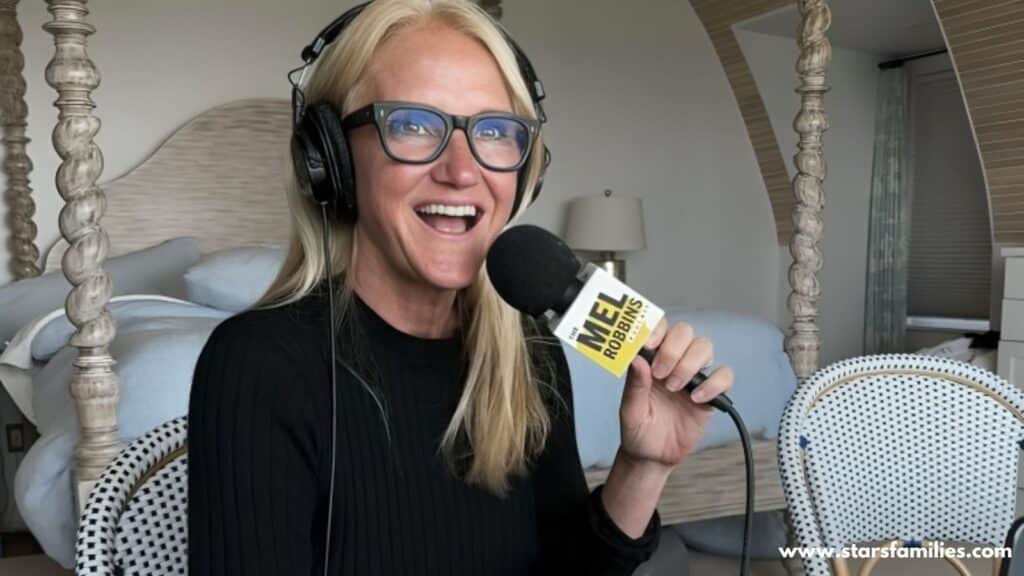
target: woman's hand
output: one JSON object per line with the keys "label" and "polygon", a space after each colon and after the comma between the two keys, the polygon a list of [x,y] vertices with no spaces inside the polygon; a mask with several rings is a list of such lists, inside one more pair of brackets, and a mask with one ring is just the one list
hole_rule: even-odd
{"label": "woman's hand", "polygon": [[660,465],[670,469],[678,464],[694,450],[708,423],[712,409],[705,402],[729,390],[733,386],[734,374],[728,366],[719,367],[691,394],[681,390],[697,372],[713,362],[713,344],[705,337],[695,337],[692,327],[683,321],[669,328],[663,318],[645,345],[648,349],[658,349],[651,366],[639,355],[631,362],[620,406],[621,451],[625,457],[638,462]]}
{"label": "woman's hand", "polygon": [[680,391],[696,373],[713,362],[713,346],[708,339],[694,336],[692,326],[681,322],[669,328],[663,318],[645,345],[648,349],[657,349],[652,366],[639,355],[631,362],[620,406],[621,445],[601,495],[602,502],[609,516],[624,533],[633,538],[641,537],[650,520],[670,471],[693,451],[710,418],[712,408],[704,403],[732,387],[734,378],[732,370],[726,366],[719,367],[697,389],[692,398],[689,393]]}

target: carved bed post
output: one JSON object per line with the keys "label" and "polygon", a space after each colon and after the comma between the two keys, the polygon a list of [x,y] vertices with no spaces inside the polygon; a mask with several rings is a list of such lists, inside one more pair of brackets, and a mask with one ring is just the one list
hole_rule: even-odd
{"label": "carved bed post", "polygon": [[822,266],[822,256],[818,246],[823,232],[822,212],[824,201],[823,181],[826,175],[826,165],[822,151],[822,133],[828,129],[828,117],[824,110],[824,94],[830,89],[826,84],[826,70],[831,57],[831,46],[826,36],[831,20],[831,13],[826,0],[798,0],[802,19],[799,42],[800,53],[796,67],[801,83],[797,90],[801,97],[801,108],[794,121],[794,128],[800,135],[798,153],[793,157],[797,173],[793,180],[793,186],[797,201],[793,216],[795,231],[790,244],[790,251],[794,261],[789,270],[789,281],[792,288],[788,301],[793,323],[785,341],[785,347],[798,378],[808,378],[817,368],[820,339],[817,323],[819,298],[821,290],[817,275]]}
{"label": "carved bed post", "polygon": [[[821,291],[817,273],[823,267],[822,255],[818,246],[823,234],[822,212],[824,203],[823,182],[826,176],[826,164],[822,150],[822,133],[830,127],[824,108],[824,95],[830,89],[826,83],[826,71],[831,58],[831,47],[826,35],[831,22],[831,14],[827,0],[798,0],[801,21],[798,42],[800,52],[796,66],[801,85],[795,90],[801,95],[801,107],[794,121],[794,127],[800,137],[794,161],[797,173],[793,180],[793,187],[797,200],[793,215],[795,230],[789,247],[794,260],[788,275],[792,291],[788,299],[788,305],[794,321],[785,341],[785,348],[798,379],[803,380],[817,371],[820,340],[817,322],[819,297]],[[792,575],[805,573],[801,559],[785,560],[787,571]],[[787,515],[789,547],[799,545],[791,518]]]}
{"label": "carved bed post", "polygon": [[90,94],[99,84],[99,75],[86,51],[87,37],[96,30],[86,19],[88,15],[87,0],[46,0],[53,19],[42,27],[54,36],[56,52],[46,69],[46,80],[59,94],[55,104],[59,111],[58,121],[53,133],[54,146],[62,161],[56,176],[57,189],[66,202],[60,213],[60,231],[70,245],[62,259],[63,272],[73,286],[66,302],[67,316],[78,329],[70,343],[78,349],[71,384],[81,428],[81,438],[76,449],[76,494],[80,509],[84,506],[89,491],[107,464],[113,460],[121,448],[116,438],[119,383],[108,348],[115,335],[115,324],[106,307],[112,291],[111,280],[101,266],[109,251],[109,238],[99,223],[106,205],[104,192],[95,184],[103,168],[102,154],[93,139],[100,127],[100,120],[91,113],[94,107]]}
{"label": "carved bed post", "polygon": [[17,19],[17,5],[20,0],[0,0],[0,121],[3,127],[2,141],[5,153],[3,168],[6,178],[6,188],[4,196],[8,209],[8,220],[11,238],[12,256],[10,268],[15,280],[39,276],[41,272],[38,247],[35,243],[37,228],[33,220],[35,205],[31,196],[29,176],[33,166],[25,151],[29,140],[25,135],[26,128],[27,106],[25,101],[26,83],[23,75],[24,59],[21,49],[22,32]]}

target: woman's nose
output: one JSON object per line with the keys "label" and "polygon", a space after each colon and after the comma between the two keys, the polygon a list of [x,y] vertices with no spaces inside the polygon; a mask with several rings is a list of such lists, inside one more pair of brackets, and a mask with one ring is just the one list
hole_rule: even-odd
{"label": "woman's nose", "polygon": [[439,181],[448,183],[458,188],[463,188],[473,186],[479,182],[481,169],[471,151],[466,134],[461,130],[457,130],[452,134],[448,144],[435,166],[435,178]]}

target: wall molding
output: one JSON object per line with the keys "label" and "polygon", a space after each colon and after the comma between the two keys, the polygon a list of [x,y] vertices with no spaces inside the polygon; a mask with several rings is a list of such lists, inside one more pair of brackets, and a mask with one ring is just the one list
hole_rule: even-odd
{"label": "wall molding", "polygon": [[793,213],[796,201],[791,180],[765,106],[748,64],[739,45],[733,29],[733,25],[795,3],[793,0],[689,0],[709,36],[724,70],[737,102],[745,126],[768,194],[776,225],[777,239],[780,244],[788,244],[794,232]]}
{"label": "wall molding", "polygon": [[1024,244],[1024,3],[1017,0],[932,0],[957,76],[981,163],[987,192],[994,243]]}

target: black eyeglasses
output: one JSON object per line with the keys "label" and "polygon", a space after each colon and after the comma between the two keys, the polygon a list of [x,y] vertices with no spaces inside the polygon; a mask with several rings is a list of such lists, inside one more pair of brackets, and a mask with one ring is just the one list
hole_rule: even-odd
{"label": "black eyeglasses", "polygon": [[395,161],[413,164],[425,164],[435,161],[447,146],[454,128],[462,129],[466,134],[472,154],[481,165],[493,171],[508,172],[520,169],[529,156],[532,145],[539,129],[539,123],[535,120],[501,112],[486,112],[470,116],[451,115],[425,104],[391,101],[373,102],[342,118],[342,127],[347,130],[371,123],[375,124],[385,152]]}

